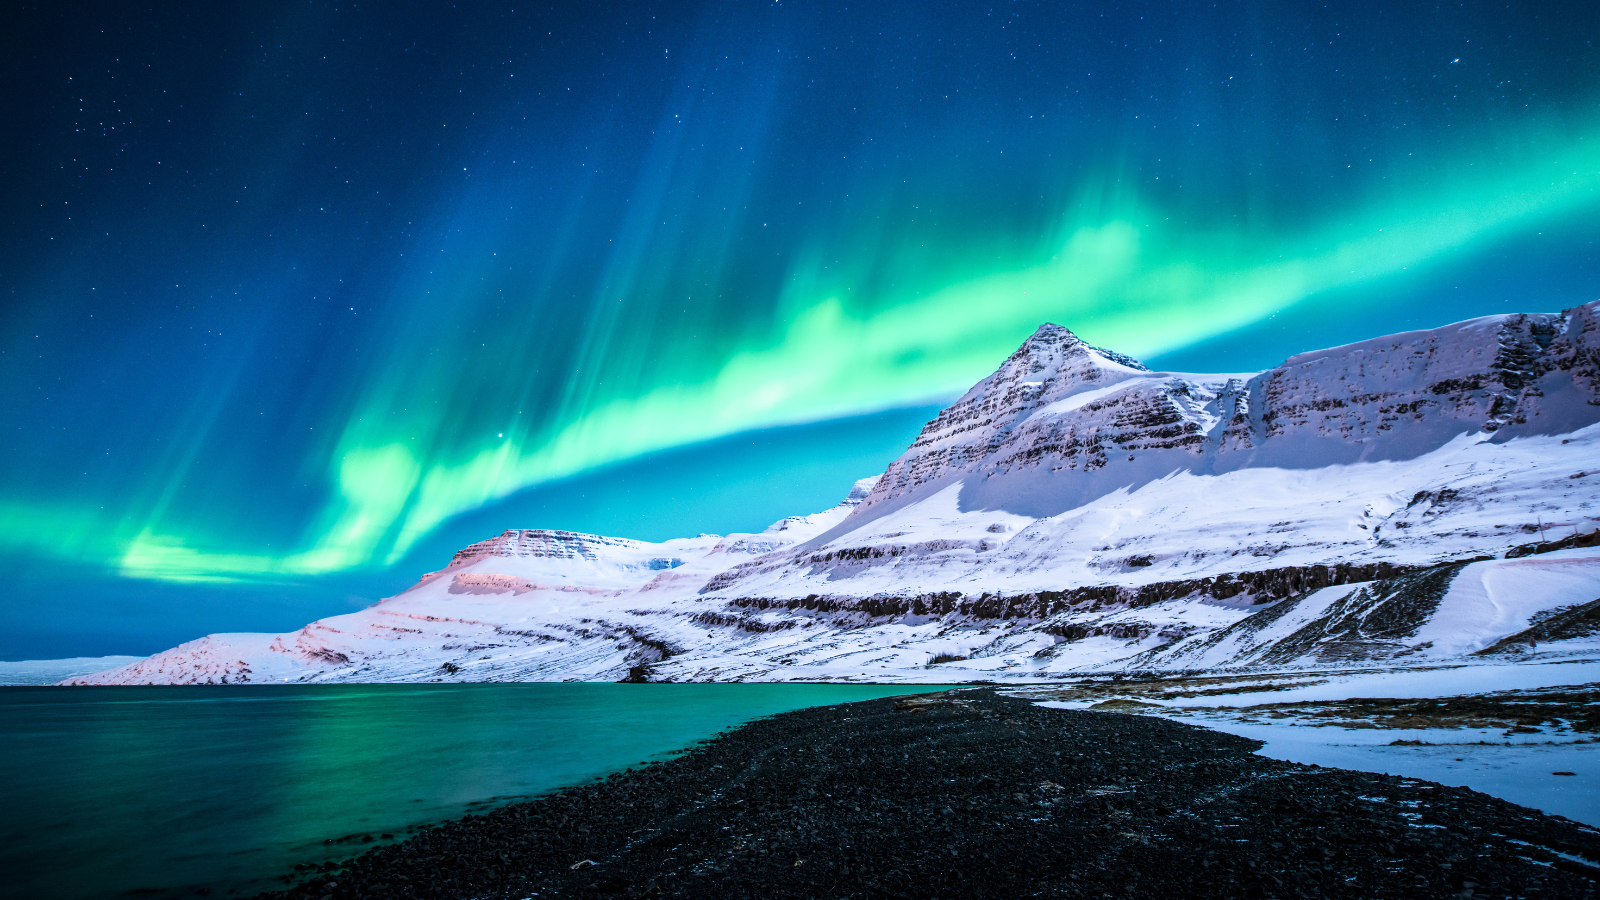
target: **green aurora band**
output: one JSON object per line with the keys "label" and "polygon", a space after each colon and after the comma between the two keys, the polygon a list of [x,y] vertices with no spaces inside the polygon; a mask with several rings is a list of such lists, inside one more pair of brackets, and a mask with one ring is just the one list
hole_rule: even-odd
{"label": "green aurora band", "polygon": [[[323,471],[329,493],[298,546],[271,553],[218,540],[215,528],[188,528],[171,512],[192,459],[177,453],[145,507],[115,517],[98,510],[5,501],[0,506],[0,545],[78,561],[97,558],[127,577],[168,581],[272,581],[394,562],[446,519],[524,489],[659,450],[787,423],[816,421],[952,397],[986,374],[1042,321],[1059,322],[1099,345],[1146,358],[1249,325],[1326,292],[1457,259],[1461,254],[1600,207],[1600,129],[1578,134],[1547,128],[1523,135],[1516,151],[1486,152],[1431,166],[1429,181],[1326,217],[1322,225],[1287,234],[1237,225],[1237,219],[1176,227],[1171,214],[1135,194],[1116,170],[1085,178],[1054,229],[1030,245],[968,252],[959,243],[907,229],[898,241],[856,230],[860,251],[845,265],[825,265],[822,243],[790,269],[783,294],[764,333],[741,333],[733,344],[671,331],[647,344],[652,328],[620,329],[650,279],[646,235],[625,235],[617,273],[607,272],[588,339],[554,413],[519,414],[531,377],[508,367],[484,386],[485,369],[461,362],[475,351],[517,361],[510,347],[539,339],[536,320],[515,333],[470,336],[479,344],[425,348],[401,340],[368,367],[331,448],[308,464]],[[488,403],[506,424],[491,435],[464,426],[457,406]],[[443,273],[410,288],[453,297],[470,291],[472,273]],[[886,268],[911,273],[885,289],[861,290]],[[427,314],[445,315],[451,304],[439,302]]]}

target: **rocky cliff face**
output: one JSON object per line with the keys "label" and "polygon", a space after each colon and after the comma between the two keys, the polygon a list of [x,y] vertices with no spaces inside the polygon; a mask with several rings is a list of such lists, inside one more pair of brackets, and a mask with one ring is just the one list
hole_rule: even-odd
{"label": "rocky cliff face", "polygon": [[963,509],[998,509],[1036,517],[1061,513],[1125,486],[1142,484],[1176,471],[1225,472],[1250,467],[1315,468],[1361,461],[1409,460],[1439,448],[1465,432],[1493,435],[1497,438],[1569,432],[1600,420],[1600,312],[1600,301],[1562,313],[1496,316],[1299,355],[1266,372],[1237,375],[1153,374],[1137,361],[1090,346],[1062,327],[1045,324],[997,370],[927,424],[914,444],[890,466],[865,503],[827,538],[960,481]]}
{"label": "rocky cliff face", "polygon": [[455,554],[450,564],[453,569],[487,557],[565,559],[599,561],[601,552],[613,548],[635,551],[645,545],[633,540],[559,530],[537,529],[511,529],[493,538],[470,545]]}
{"label": "rocky cliff face", "polygon": [[[1123,356],[1094,348],[1063,327],[1046,323],[994,372],[927,424],[907,452],[890,465],[861,506],[862,511],[873,509],[931,483],[941,483],[999,456],[1015,456],[1020,446],[1025,455],[1041,441],[1037,430],[1013,434],[1041,409],[1093,391],[1102,393],[1148,372],[1142,364]],[[1084,465],[1103,466],[1104,458],[1098,447],[1086,448],[1081,441],[1055,447],[1059,455],[1089,455]],[[1036,449],[1030,456],[1035,462],[1044,454]]]}
{"label": "rocky cliff face", "polygon": [[1598,303],[1558,314],[1498,316],[1303,354],[1263,373],[1217,376],[1150,372],[1131,360],[1112,358],[1056,326],[1044,326],[994,373],[928,424],[916,443],[893,464],[865,502],[840,524],[808,543],[728,568],[706,582],[701,593],[746,608],[1052,621],[1067,634],[1086,627],[1086,608],[1143,608],[1183,596],[1227,602],[1246,583],[1257,603],[1313,592],[1274,583],[1341,585],[1513,552],[1531,536],[1586,534],[1600,525],[1600,397],[1597,393]]}
{"label": "rocky cliff face", "polygon": [[1594,376],[1600,337],[1595,328],[1598,303],[1555,315],[1512,315],[1489,317],[1427,331],[1406,333],[1297,356],[1251,380],[1245,388],[1250,406],[1247,436],[1240,431],[1237,450],[1277,452],[1247,453],[1225,462],[1230,468],[1243,464],[1314,464],[1318,462],[1413,458],[1464,432],[1504,433],[1501,437],[1569,431],[1600,420],[1600,387]]}

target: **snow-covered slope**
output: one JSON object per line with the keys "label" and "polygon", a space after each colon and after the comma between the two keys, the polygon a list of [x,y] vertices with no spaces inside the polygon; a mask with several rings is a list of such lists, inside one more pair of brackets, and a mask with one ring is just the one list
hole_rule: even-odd
{"label": "snow-covered slope", "polygon": [[1429,331],[1405,333],[1297,356],[1264,373],[1234,375],[1150,373],[1136,362],[1092,348],[1058,325],[1044,325],[1000,368],[927,425],[909,451],[891,465],[864,505],[828,538],[860,528],[863,520],[931,495],[950,483],[962,483],[960,508],[1002,510],[1036,518],[1056,515],[1120,488],[1142,486],[1178,470],[1204,475],[1254,468],[1316,469],[1332,465],[1416,459],[1467,433],[1502,440],[1533,435],[1563,433],[1600,421],[1600,308],[1599,302],[1557,315],[1507,315],[1482,318]]}
{"label": "snow-covered slope", "polygon": [[67,679],[112,669],[138,661],[139,657],[123,656],[107,656],[17,661],[0,661],[0,686],[50,685]]}
{"label": "snow-covered slope", "polygon": [[287,635],[212,635],[131,665],[71,683],[167,683],[307,680],[794,679],[950,680],[1048,677],[1087,670],[1209,670],[1247,666],[1405,665],[1600,651],[1600,514],[1600,302],[1558,314],[1496,316],[1299,355],[1264,373],[1211,375],[1151,372],[1134,360],[1089,346],[1061,327],[1044,325],[1004,364],[926,426],[915,444],[880,477],[861,480],[838,508],[781,521],[761,533],[651,543],[549,530],[512,530],[468,548],[409,590],[361,612],[325,619]]}

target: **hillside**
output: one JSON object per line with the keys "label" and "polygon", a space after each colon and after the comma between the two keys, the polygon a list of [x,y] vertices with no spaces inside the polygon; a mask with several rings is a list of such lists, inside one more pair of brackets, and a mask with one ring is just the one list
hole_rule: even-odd
{"label": "hillside", "polygon": [[837,508],[782,520],[759,534],[709,535],[657,543],[549,530],[512,530],[467,548],[407,591],[359,612],[320,620],[289,634],[214,634],[121,668],[69,681],[76,684],[473,680],[1035,680],[1093,671],[1207,671],[1245,667],[1473,664],[1600,652],[1600,301],[1558,314],[1502,315],[1302,354],[1262,373],[1160,373],[1045,324],[993,373],[942,412],[881,476],[861,480]]}

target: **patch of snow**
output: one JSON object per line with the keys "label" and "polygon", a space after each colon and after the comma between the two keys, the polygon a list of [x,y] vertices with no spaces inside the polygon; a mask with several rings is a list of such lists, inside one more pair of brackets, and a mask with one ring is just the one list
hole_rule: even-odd
{"label": "patch of snow", "polygon": [[[1243,722],[1230,718],[1173,716],[1174,719],[1265,742],[1259,755],[1305,764],[1381,773],[1464,787],[1600,828],[1600,745],[1589,740],[1505,739],[1498,732],[1469,729],[1347,729],[1332,727],[1315,728],[1270,722]],[[1394,746],[1396,740],[1420,741],[1431,746]]]}

